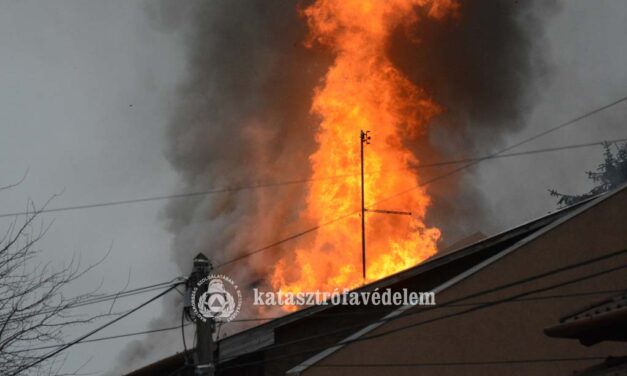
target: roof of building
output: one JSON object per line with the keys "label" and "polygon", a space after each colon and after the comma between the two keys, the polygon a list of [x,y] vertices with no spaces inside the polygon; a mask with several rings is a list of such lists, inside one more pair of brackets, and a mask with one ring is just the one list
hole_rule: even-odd
{"label": "roof of building", "polygon": [[[582,210],[595,204],[605,197],[593,198],[547,215],[462,248],[442,254],[438,254],[419,265],[356,289],[356,291],[370,291],[383,288],[413,287],[415,291],[437,291],[447,288],[466,276],[475,272],[496,259],[527,242],[539,233],[568,219]],[[356,307],[336,306],[329,305],[309,307],[219,340],[219,363],[231,364],[241,359],[255,358],[254,354],[262,353],[271,346],[279,344],[289,339],[313,337],[322,326],[340,325],[338,315],[344,313],[348,316]],[[381,318],[402,313],[408,307],[390,307],[386,312],[379,307],[372,314],[354,315],[345,319],[344,323],[353,323],[352,328],[361,325],[361,329],[355,330],[339,331],[333,335],[315,339],[316,346],[327,350],[315,352],[313,357],[309,355],[294,359],[288,368],[292,374],[296,374],[342,347],[341,341],[361,336],[378,326]],[[167,374],[184,365],[184,355],[180,353],[128,374],[128,376]]]}
{"label": "roof of building", "polygon": [[[466,255],[478,246],[492,241],[499,245],[499,251],[470,267],[439,285],[431,289],[434,293],[439,293],[476,273],[556,227],[621,191],[627,188],[627,183],[619,188],[605,194],[591,198],[555,213],[546,216],[506,232],[460,250],[451,254],[447,254],[420,265],[407,271],[412,272],[430,264],[440,259],[448,259],[455,256]],[[347,343],[351,343],[369,333],[394,318],[413,308],[413,306],[403,306],[396,309],[385,316],[360,330],[343,339],[336,344],[310,357],[288,370],[286,374],[292,376],[297,376],[307,369],[344,347]],[[523,236],[513,243],[505,241],[507,237],[517,233]],[[619,308],[613,312],[621,315],[626,312],[624,305],[619,304]]]}

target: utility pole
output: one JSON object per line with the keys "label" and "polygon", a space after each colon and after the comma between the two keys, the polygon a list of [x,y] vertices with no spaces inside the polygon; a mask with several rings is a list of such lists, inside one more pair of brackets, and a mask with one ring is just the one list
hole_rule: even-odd
{"label": "utility pole", "polygon": [[360,130],[360,149],[361,171],[361,224],[362,246],[362,278],[365,285],[367,273],[366,268],[366,250],[365,227],[365,214],[366,210],[365,205],[364,180],[364,145],[369,144],[371,138],[368,131]]}
{"label": "utility pole", "polygon": [[[195,354],[195,375],[200,376],[215,376],[215,368],[213,356],[214,350],[213,333],[215,325],[214,318],[210,317],[203,320],[199,317],[195,317],[196,333],[197,342]],[[207,257],[200,252],[194,259],[192,272],[188,280],[187,288],[189,293],[194,287],[199,287],[196,296],[202,295],[207,290],[207,284],[202,285],[203,290],[197,285],[199,281],[206,277],[213,271],[213,267]],[[191,302],[191,304],[196,304],[196,302]]]}
{"label": "utility pole", "polygon": [[368,212],[383,214],[400,215],[412,216],[411,212],[391,210],[373,209],[367,209],[365,206],[364,179],[364,144],[370,144],[371,136],[369,135],[370,131],[360,130],[360,141],[361,139],[360,148],[361,170],[361,227],[362,249],[362,274],[363,282],[365,285],[367,276],[366,263],[366,251],[365,218],[365,213]]}

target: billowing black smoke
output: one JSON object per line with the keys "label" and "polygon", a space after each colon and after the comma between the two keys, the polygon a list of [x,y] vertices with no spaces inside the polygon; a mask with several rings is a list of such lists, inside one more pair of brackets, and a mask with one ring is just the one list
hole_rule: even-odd
{"label": "billowing black smoke", "polygon": [[[431,124],[429,134],[412,147],[421,161],[425,163],[487,155],[503,146],[503,138],[522,129],[539,96],[538,92],[548,81],[551,69],[547,59],[543,31],[545,22],[558,9],[555,1],[477,1],[460,1],[459,18],[445,23],[424,16],[417,28],[410,30],[398,30],[389,47],[390,56],[398,67],[415,83],[426,90],[443,109],[443,113]],[[484,195],[473,188],[471,171],[442,179],[437,178],[458,166],[421,169],[422,181],[437,180],[428,186],[434,202],[429,218],[432,223],[443,230],[443,240],[447,242],[476,231],[490,232],[498,229],[498,219],[486,212],[483,205]]]}
{"label": "billowing black smoke", "polygon": [[[307,31],[296,10],[296,3],[262,0],[258,1],[200,1],[188,10],[187,22],[191,23],[188,35],[188,78],[180,89],[179,104],[174,114],[168,136],[167,157],[182,175],[182,191],[193,191],[224,187],[234,187],[305,178],[309,175],[308,156],[314,149],[315,120],[308,113],[314,88],[324,73],[327,63],[323,57],[302,46]],[[303,185],[289,185],[265,189],[247,190],[186,200],[174,200],[168,205],[167,216],[175,239],[173,256],[183,269],[189,264],[190,256],[200,251],[205,252],[214,262],[219,263],[264,244],[270,243],[281,236],[299,211],[304,193]]]}
{"label": "billowing black smoke", "polygon": [[[221,1],[164,0],[147,2],[147,12],[159,31],[182,33],[187,53],[186,77],[178,89],[170,126],[166,138],[166,155],[181,177],[180,192],[196,192],[219,188],[248,186],[288,180],[306,179],[310,174],[308,158],[315,148],[314,136],[316,121],[309,113],[313,91],[329,65],[330,57],[302,46],[308,30],[297,12],[297,3],[283,0]],[[305,192],[303,183],[268,188],[240,190],[212,195],[175,199],[168,204],[165,214],[169,231],[173,234],[172,257],[184,275],[189,274],[193,257],[201,251],[216,265],[312,225],[300,222],[297,216],[302,208]],[[146,341],[135,341],[120,353],[118,368],[114,374],[137,367],[182,349],[180,333],[167,332],[152,336]],[[281,247],[276,247],[258,256],[245,259],[219,271],[227,274],[244,287],[262,279],[272,267],[272,259],[280,255]],[[162,316],[150,323],[153,328],[179,324],[182,304],[180,296],[172,294],[164,305]],[[231,327],[222,329],[222,333],[233,332]],[[252,316],[252,312],[243,312],[239,316]]]}

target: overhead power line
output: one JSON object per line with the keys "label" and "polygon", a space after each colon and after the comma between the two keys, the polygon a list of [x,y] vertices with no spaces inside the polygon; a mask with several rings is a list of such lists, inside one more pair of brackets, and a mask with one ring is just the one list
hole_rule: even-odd
{"label": "overhead power line", "polygon": [[620,138],[616,139],[611,139],[602,141],[598,141],[586,143],[574,144],[566,145],[555,147],[544,148],[518,152],[505,153],[497,155],[491,155],[480,157],[461,159],[439,162],[422,165],[418,165],[416,168],[420,169],[422,167],[437,167],[472,162],[503,158],[523,156],[558,151],[582,148],[587,147],[603,145],[607,143],[612,144],[623,142],[627,142],[627,138]]}
{"label": "overhead power line", "polygon": [[[623,292],[626,289],[617,289],[615,290],[606,290],[592,291],[568,294],[560,294],[536,297],[523,298],[513,301],[514,302],[544,300],[595,295]],[[176,330],[180,330],[181,325],[156,329],[128,333],[95,338],[82,341],[79,344],[98,342],[147,334],[170,331]],[[35,351],[56,348],[67,345],[67,342],[61,344],[51,345],[11,351],[15,353]],[[255,318],[243,319],[235,319],[230,322],[266,321],[281,318],[280,315],[276,317]],[[450,307],[465,306],[473,306],[486,304],[492,302],[480,302],[476,303],[456,304],[447,305]],[[326,315],[320,315],[323,317],[330,317],[352,315],[356,312],[348,312],[342,313]],[[372,313],[372,311],[362,311],[365,313],[367,312]],[[183,326],[191,325],[188,323]],[[398,366],[404,366],[399,364]]]}
{"label": "overhead power line", "polygon": [[[626,289],[617,289],[615,290],[604,290],[583,292],[567,294],[560,294],[544,296],[522,298],[510,301],[512,302],[531,301],[594,295],[622,292]],[[179,330],[182,326],[175,326],[108,336],[84,340],[75,344],[80,344],[98,342],[141,335],[175,330]],[[49,349],[53,349],[65,346],[71,343],[63,343],[61,344],[50,345],[12,351],[12,353],[29,352]],[[410,364],[390,364],[389,367],[437,366],[437,363],[421,363],[416,365]],[[483,302],[459,304],[446,304],[447,307],[470,306],[475,306],[496,303],[495,302]],[[388,367],[388,365],[381,364],[375,365],[341,365],[326,365],[329,367]],[[236,319],[232,322],[261,321],[265,321],[279,318],[281,317],[267,317],[265,318]],[[329,315],[322,315],[323,317],[353,315],[360,312],[349,312]],[[156,286],[160,286],[167,283],[158,284],[130,290],[126,292],[139,291]],[[478,364],[498,364],[500,361],[494,362],[475,362]],[[503,361],[504,363],[513,362],[531,362],[524,360],[519,361]],[[538,362],[551,361],[549,358],[544,360],[538,360]],[[457,365],[457,363],[447,364],[448,365]],[[372,313],[372,310],[363,312]],[[558,361],[566,361],[564,358]],[[189,326],[188,323],[183,326]]]}
{"label": "overhead power line", "polygon": [[606,105],[587,112],[572,119],[559,124],[546,130],[526,138],[513,144],[507,146],[483,158],[479,159],[473,160],[466,164],[420,184],[411,188],[379,200],[373,204],[378,204],[405,194],[409,192],[435,182],[446,178],[478,164],[484,161],[496,158],[511,150],[569,126],[609,108],[621,103],[627,101],[627,96]]}
{"label": "overhead power line", "polygon": [[594,115],[623,102],[627,101],[627,96],[626,96],[605,105],[592,110],[572,119],[557,125],[544,131],[537,134],[529,137],[507,147],[496,153],[497,155],[537,139],[561,129],[569,126],[579,121]]}
{"label": "overhead power line", "polygon": [[463,361],[441,362],[409,363],[396,363],[354,364],[342,363],[320,364],[312,365],[312,367],[325,368],[406,368],[429,367],[445,367],[498,365],[534,364],[539,363],[571,362],[597,360],[603,360],[607,357],[591,356],[586,357],[575,357],[553,358],[510,359],[509,360],[475,361]]}
{"label": "overhead power line", "polygon": [[[518,297],[532,294],[560,287],[600,276],[607,273],[616,271],[627,268],[627,263],[621,266],[608,269],[600,272],[594,273],[582,278],[578,278],[557,284],[525,292],[487,304],[475,307],[461,312],[445,315],[415,323],[399,327],[367,336],[341,341],[336,344],[328,345],[296,353],[292,353],[258,361],[253,361],[226,367],[227,368],[237,368],[268,363],[286,358],[297,356],[317,353],[339,345],[343,346],[351,343],[362,342],[386,336],[395,333],[434,322],[464,315],[499,304],[512,301]],[[365,325],[361,324],[311,336],[288,342],[269,346],[263,349],[266,351],[321,337],[342,333],[352,329],[362,328]],[[387,322],[392,321],[422,312],[420,310],[409,314],[402,314],[391,318],[378,320],[378,322]],[[223,361],[233,360],[236,357],[231,357]]]}
{"label": "overhead power line", "polygon": [[[187,198],[224,193],[231,193],[235,192],[291,185],[303,184],[320,181],[344,179],[360,175],[358,173],[332,176],[314,179],[300,179],[258,184],[254,184],[235,187],[229,187],[177,194],[153,196],[130,199],[60,207],[56,208],[45,208],[41,210],[33,212],[24,211],[0,214],[0,218],[12,217],[24,215],[52,213],[124,205],[139,203],[172,199]],[[539,149],[513,153],[509,153],[450,160],[430,163],[425,163],[410,167],[399,169],[385,169],[374,171],[366,172],[365,175],[381,174],[405,170],[415,170],[453,165],[471,162],[478,162],[491,159],[514,157],[566,150],[582,148],[601,145],[605,143],[612,143],[627,142],[627,138],[612,139],[578,144],[567,145],[556,147]]]}
{"label": "overhead power line", "polygon": [[[141,331],[109,336],[95,338],[91,339],[87,339],[76,344],[81,344],[97,342],[128,337],[147,334],[153,333],[164,332],[174,330],[178,330],[182,327],[179,325],[176,326],[142,331]],[[61,343],[61,344],[42,346],[38,347],[21,349],[10,352],[15,353],[36,351],[56,348],[64,346],[69,343]],[[189,323],[184,325],[189,327]]]}
{"label": "overhead power line", "polygon": [[[36,313],[30,313],[22,315],[16,315],[11,318],[11,321],[20,320],[25,316],[30,317],[38,315],[46,314],[61,310],[65,311],[66,310],[73,309],[81,307],[115,300],[136,295],[159,290],[177,283],[172,281],[160,283],[151,285],[127,290],[102,296],[97,296],[60,307],[52,307],[47,310],[43,310]],[[0,315],[0,321],[9,316],[8,314]]]}
{"label": "overhead power line", "polygon": [[89,337],[123,319],[140,309],[163,296],[174,289],[182,282],[172,286],[150,299],[114,319],[83,335],[73,341],[68,343],[44,356],[43,356],[11,373],[9,376],[15,376],[53,357],[71,347],[85,340]]}
{"label": "overhead power line", "polygon": [[[514,303],[518,302],[535,301],[558,299],[576,297],[590,296],[608,294],[619,293],[627,291],[627,287],[621,289],[602,290],[564,294],[559,294],[543,296],[529,297],[522,298],[510,301]],[[363,314],[370,314],[378,312],[385,313],[391,312],[389,308],[378,309],[356,310],[348,312],[325,314],[320,314],[315,317],[338,317],[351,316]],[[226,323],[243,322],[269,321],[281,318],[285,316],[274,316],[272,317],[266,317],[248,318],[234,319]],[[479,301],[481,302],[448,304],[445,307],[461,307],[476,306],[494,303],[494,301]]]}
{"label": "overhead power line", "polygon": [[[380,319],[372,323],[385,323],[435,310],[450,307],[451,305],[524,284],[602,261],[627,253],[627,248],[580,262],[561,267],[494,287],[466,295],[432,307],[423,307],[419,310],[405,312],[395,316]],[[384,336],[400,331],[438,321],[471,313],[478,310],[488,308],[505,302],[509,302],[535,294],[591,279],[613,272],[627,268],[627,263],[619,266],[607,269],[581,277],[571,279],[551,285],[527,291],[480,305],[474,306],[464,311],[447,314],[419,322],[406,325],[375,334],[341,342],[341,345],[364,341]],[[358,330],[364,327],[364,324],[346,326],[287,342],[268,346],[264,350],[270,350],[284,347],[323,337],[344,333],[351,330]],[[321,351],[333,346],[326,346],[316,350]],[[234,357],[223,360],[224,361],[234,359]]]}
{"label": "overhead power line", "polygon": [[[559,294],[544,296],[530,297],[513,300],[511,302],[533,301],[585,296],[623,292],[626,289],[614,289],[612,290],[603,290],[573,293],[567,294]],[[181,330],[181,325],[156,329],[107,336],[84,340],[76,344],[81,344],[105,341],[116,339],[142,335],[177,330]],[[14,353],[26,352],[43,350],[57,348],[67,345],[69,343],[61,343],[63,344],[50,345],[12,351]],[[281,317],[266,317],[264,318],[236,319],[230,322],[264,321],[276,319]],[[479,302],[473,303],[448,304],[447,307],[474,306],[488,304],[493,302]],[[331,314],[320,316],[324,317],[353,315],[361,312],[349,312],[345,313]],[[414,367],[413,364],[390,364],[389,367]],[[387,365],[381,364],[375,365],[353,365],[356,367],[387,367]],[[421,363],[415,366],[436,366],[438,363]],[[498,361],[494,362],[475,362],[478,364],[498,364]],[[549,358],[544,360],[537,360],[545,362],[551,361]],[[531,362],[529,361],[521,360],[515,362]],[[372,311],[363,311],[363,313],[372,313]],[[453,363],[449,365],[456,365],[459,363]],[[352,367],[352,365],[346,365],[345,367]],[[344,367],[343,365],[336,365],[339,367]],[[559,361],[566,361],[564,358]],[[183,326],[191,325],[188,323]],[[333,367],[331,364],[326,366]],[[506,363],[511,361],[503,361]]]}
{"label": "overhead power line", "polygon": [[214,267],[218,268],[223,267],[254,255],[262,252],[279,245],[285,243],[302,236],[315,231],[323,227],[339,221],[344,219],[355,214],[356,213],[349,213],[318,225],[297,233],[265,246],[246,253],[241,255],[219,264]]}
{"label": "overhead power line", "polygon": [[[389,335],[401,331],[412,328],[447,319],[464,315],[500,304],[512,301],[524,296],[539,293],[591,279],[610,273],[622,270],[627,268],[627,264],[622,265],[607,269],[600,272],[589,274],[583,277],[563,282],[513,295],[503,299],[470,308],[466,310],[457,313],[453,313],[426,320],[420,322],[407,325],[361,338],[349,341],[346,343],[359,342],[369,340]],[[398,318],[409,316],[410,314],[400,314]],[[393,320],[385,320],[389,322]]]}

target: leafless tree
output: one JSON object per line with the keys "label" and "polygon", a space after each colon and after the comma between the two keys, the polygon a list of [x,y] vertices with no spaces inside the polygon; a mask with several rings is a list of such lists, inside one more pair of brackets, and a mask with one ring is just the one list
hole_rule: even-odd
{"label": "leafless tree", "polygon": [[[71,297],[66,296],[68,286],[94,269],[103,260],[83,268],[75,256],[61,267],[57,269],[50,264],[41,262],[37,245],[50,228],[39,216],[41,209],[36,209],[33,203],[29,200],[27,212],[13,218],[0,236],[0,375],[60,375],[63,359],[59,357],[45,358],[50,351],[50,345],[61,344],[65,339],[64,330],[71,326],[90,323],[112,312],[87,316],[76,312],[75,308],[98,297],[97,289]],[[14,186],[0,187],[1,192]]]}

